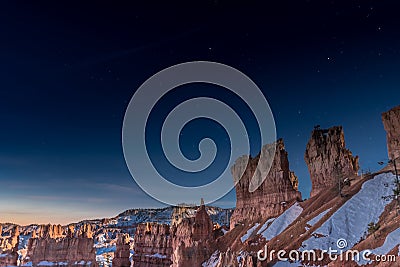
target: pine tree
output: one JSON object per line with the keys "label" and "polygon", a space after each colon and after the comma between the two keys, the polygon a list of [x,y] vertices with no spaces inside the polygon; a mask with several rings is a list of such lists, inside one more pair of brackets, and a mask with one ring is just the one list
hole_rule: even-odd
{"label": "pine tree", "polygon": [[374,238],[376,238],[376,234],[375,236],[376,231],[380,228],[379,224],[372,222],[371,221],[368,225],[368,232],[369,234],[373,234],[374,236]]}

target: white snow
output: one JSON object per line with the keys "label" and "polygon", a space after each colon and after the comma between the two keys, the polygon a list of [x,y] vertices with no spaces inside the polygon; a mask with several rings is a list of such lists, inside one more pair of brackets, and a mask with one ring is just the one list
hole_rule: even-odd
{"label": "white snow", "polygon": [[276,218],[271,218],[269,219],[268,219],[258,231],[257,234],[259,234],[263,232],[268,228],[269,224],[273,222],[275,219]]}
{"label": "white snow", "polygon": [[216,267],[219,262],[219,257],[220,253],[217,249],[206,262],[202,263],[202,267]]}
{"label": "white snow", "polygon": [[277,267],[294,267],[305,266],[300,262],[292,262],[294,263],[287,261],[279,261],[274,265],[272,266]]}
{"label": "white snow", "polygon": [[296,220],[298,216],[302,213],[303,209],[297,202],[288,209],[272,222],[272,223],[263,233],[262,231],[262,235],[266,240],[270,240],[285,230],[292,222]]}
{"label": "white snow", "polygon": [[241,242],[244,243],[253,233],[259,226],[261,224],[257,223],[255,225],[246,232],[246,234],[241,237]]}
{"label": "white snow", "polygon": [[96,255],[101,255],[105,253],[115,252],[116,250],[116,245],[111,245],[113,246],[107,246],[109,247],[106,246],[98,248],[96,248]]}
{"label": "white snow", "polygon": [[148,254],[149,257],[162,258],[167,258],[167,256],[162,254],[156,253],[155,254],[149,255]]}
{"label": "white snow", "polygon": [[332,209],[330,208],[322,212],[318,215],[313,218],[309,221],[306,223],[311,226],[312,226],[321,220],[322,218],[323,217]]}
{"label": "white snow", "polygon": [[331,248],[335,250],[338,249],[336,242],[340,239],[345,239],[347,242],[347,247],[339,249],[345,251],[354,246],[365,234],[370,222],[377,222],[385,207],[390,202],[381,198],[393,194],[395,176],[393,174],[385,173],[376,176],[372,179],[365,182],[362,186],[361,190],[336,211],[333,215],[318,228],[314,233],[324,236],[320,237],[311,236],[308,240],[304,241],[300,250],[309,249],[323,249],[327,250]]}
{"label": "white snow", "polygon": [[42,261],[38,263],[38,266],[52,266],[55,264],[52,262],[46,261]]}
{"label": "white snow", "polygon": [[[389,253],[396,245],[400,244],[400,228],[397,229],[388,234],[383,245],[380,247],[374,249],[370,249],[371,253],[375,255],[385,255]],[[357,264],[360,265],[371,263],[371,261],[368,261],[360,257],[359,261],[357,261]],[[365,250],[361,252],[361,256],[362,255]],[[373,258],[371,255],[369,258]]]}

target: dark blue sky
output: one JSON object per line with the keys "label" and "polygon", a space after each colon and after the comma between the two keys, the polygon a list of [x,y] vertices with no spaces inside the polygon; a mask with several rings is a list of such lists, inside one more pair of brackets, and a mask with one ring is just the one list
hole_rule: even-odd
{"label": "dark blue sky", "polygon": [[[187,61],[200,60],[214,61],[230,65],[247,74],[263,91],[275,116],[278,136],[284,138],[289,155],[291,167],[299,177],[303,197],[307,199],[310,189],[309,176],[303,158],[305,147],[314,125],[319,124],[323,127],[343,124],[348,148],[360,157],[361,169],[378,169],[376,162],[387,157],[385,135],[380,118],[380,113],[400,103],[400,18],[397,13],[400,7],[396,1],[311,1],[276,1],[262,4],[255,2],[205,1],[201,4],[172,2],[165,3],[117,4],[85,3],[4,1],[0,8],[0,69],[0,185],[0,221],[33,222],[66,222],[83,218],[112,216],[127,208],[160,206],[161,204],[147,196],[134,183],[124,162],[121,144],[121,130],[124,112],[134,92],[147,78],[166,67]],[[232,193],[215,204],[222,206],[234,206],[234,194]],[[208,91],[201,86],[192,86],[193,95]],[[182,148],[194,157],[197,151],[190,152],[191,140]]]}

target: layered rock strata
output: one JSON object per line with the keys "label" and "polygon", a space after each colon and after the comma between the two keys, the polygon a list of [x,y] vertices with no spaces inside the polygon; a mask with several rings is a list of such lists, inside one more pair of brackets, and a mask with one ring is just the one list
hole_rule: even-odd
{"label": "layered rock strata", "polygon": [[172,263],[171,259],[172,249],[172,240],[170,232],[170,227],[168,224],[148,223],[138,224],[134,238],[134,254],[132,258],[134,267],[169,267]]}
{"label": "layered rock strata", "polygon": [[181,223],[172,227],[172,245],[173,249],[172,260],[172,267],[189,266],[201,266],[202,263],[210,257],[214,250],[213,247],[214,238],[213,229],[213,224],[210,217],[207,213],[205,206],[201,205],[197,211],[195,217],[182,219]]}
{"label": "layered rock strata", "polygon": [[[236,196],[236,208],[232,215],[230,222],[231,230],[236,224],[248,221],[254,221],[263,218],[275,217],[283,212],[287,204],[296,200],[301,200],[301,193],[297,191],[298,185],[298,180],[294,173],[290,171],[288,157],[288,153],[286,152],[283,140],[279,139],[276,143],[267,145],[262,148],[261,152],[257,157],[253,158],[246,156],[241,157],[236,161],[231,170],[235,182]],[[273,146],[275,146],[275,153],[270,170],[266,170],[267,162],[259,162],[260,159],[266,160],[270,160],[270,156]],[[254,191],[250,192],[250,184],[253,178],[258,181],[264,180],[260,186]],[[241,172],[244,174],[240,177]]]}
{"label": "layered rock strata", "polygon": [[382,121],[386,132],[387,144],[388,155],[390,159],[395,159],[400,158],[400,106],[397,106],[386,112],[382,113]]}
{"label": "layered rock strata", "polygon": [[18,226],[15,226],[12,231],[10,236],[4,237],[2,237],[2,229],[0,229],[0,261],[0,265],[1,267],[6,266],[17,266],[18,262],[18,256],[19,234],[19,230]]}
{"label": "layered rock strata", "polygon": [[357,175],[359,167],[358,160],[358,156],[353,156],[351,151],[346,148],[343,129],[341,126],[335,126],[328,129],[323,129],[315,128],[312,132],[311,137],[307,145],[304,158],[308,167],[312,184],[311,197],[315,196],[323,190],[338,185],[345,179]]}
{"label": "layered rock strata", "polygon": [[115,267],[129,267],[131,266],[130,257],[130,238],[128,234],[119,234],[117,238],[116,246],[116,250],[114,254],[114,257],[112,261],[112,266]]}
{"label": "layered rock strata", "polygon": [[69,227],[66,229],[58,225],[41,225],[32,235],[28,242],[27,251],[27,255],[24,260],[25,264],[31,262],[33,266],[39,265],[43,262],[48,262],[60,265],[67,265],[71,266],[75,265],[86,266],[96,266],[96,262],[94,244],[90,225],[85,225],[75,231],[75,227]]}

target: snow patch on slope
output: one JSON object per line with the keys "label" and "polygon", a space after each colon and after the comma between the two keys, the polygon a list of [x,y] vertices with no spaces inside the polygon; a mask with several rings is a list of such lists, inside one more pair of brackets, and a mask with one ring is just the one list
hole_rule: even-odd
{"label": "snow patch on slope", "polygon": [[300,262],[295,262],[283,261],[279,261],[273,266],[276,267],[294,267],[305,266]]}
{"label": "snow patch on slope", "polygon": [[368,228],[368,223],[373,222],[377,222],[385,207],[389,202],[381,198],[393,194],[395,175],[388,173],[384,173],[376,176],[372,179],[365,182],[362,186],[361,190],[349,200],[341,207],[313,233],[322,235],[322,237],[311,236],[308,240],[304,241],[300,250],[309,249],[323,249],[328,250],[329,248],[338,249],[336,242],[340,239],[345,239],[347,242],[347,247],[341,249],[345,251],[354,246],[365,234]]}
{"label": "snow patch on slope", "polygon": [[292,222],[296,220],[298,216],[302,213],[303,209],[297,202],[288,209],[272,222],[272,223],[263,233],[262,231],[262,235],[266,240],[270,240],[285,230]]}
{"label": "snow patch on slope", "polygon": [[268,228],[269,224],[273,222],[275,219],[276,218],[271,218],[269,219],[268,219],[258,231],[257,234],[259,234],[263,232]]}
{"label": "snow patch on slope", "polygon": [[253,233],[259,226],[261,224],[257,223],[255,225],[246,232],[246,234],[241,237],[241,242],[244,243]]}
{"label": "snow patch on slope", "polygon": [[322,217],[324,217],[331,209],[330,207],[329,209],[322,212],[318,215],[313,218],[309,221],[306,223],[311,226],[313,226],[314,225],[322,219]]}
{"label": "snow patch on slope", "polygon": [[[378,255],[385,255],[389,253],[396,245],[400,244],[400,228],[397,229],[388,234],[383,245],[380,247],[370,250],[369,251],[373,253],[371,254]],[[360,257],[359,261],[357,261],[358,266],[359,265],[368,264],[372,262],[373,261],[368,261],[363,259],[363,257]],[[360,253],[362,255],[367,250],[365,250]],[[370,257],[368,258],[372,258],[374,257]]]}
{"label": "snow patch on slope", "polygon": [[219,257],[220,253],[218,250],[214,252],[211,256],[206,262],[202,263],[202,267],[216,267],[219,262]]}

